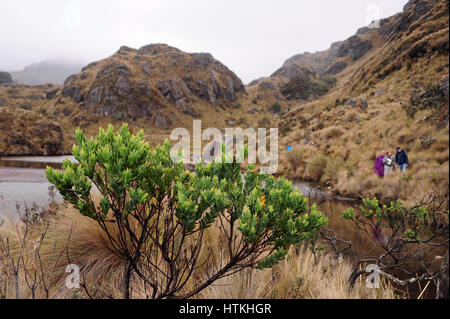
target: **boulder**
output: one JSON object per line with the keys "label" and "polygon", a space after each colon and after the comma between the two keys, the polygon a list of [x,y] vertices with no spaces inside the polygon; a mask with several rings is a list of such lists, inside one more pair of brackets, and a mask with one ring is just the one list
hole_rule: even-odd
{"label": "boulder", "polygon": [[326,74],[330,74],[335,75],[339,73],[344,70],[347,66],[347,63],[343,61],[335,61],[325,72]]}
{"label": "boulder", "polygon": [[170,121],[169,120],[166,116],[161,114],[157,114],[154,119],[154,124],[158,127],[164,127],[168,125],[169,125]]}
{"label": "boulder", "polygon": [[46,99],[53,99],[56,95],[59,90],[60,89],[52,89],[54,90],[47,91],[46,94]]}
{"label": "boulder", "polygon": [[356,35],[351,37],[342,44],[339,48],[337,52],[337,57],[341,57],[350,56],[353,60],[357,60],[363,56],[372,49],[372,43],[367,40],[363,40],[360,36]]}
{"label": "boulder", "polygon": [[367,100],[366,100],[362,98],[355,98],[351,99],[344,105],[348,106],[361,108],[361,109],[365,110],[369,107],[368,106]]}
{"label": "boulder", "polygon": [[77,103],[83,101],[83,98],[80,87],[76,86],[72,86],[70,83],[69,85],[63,88],[62,91],[62,95],[65,97],[71,97],[72,100]]}

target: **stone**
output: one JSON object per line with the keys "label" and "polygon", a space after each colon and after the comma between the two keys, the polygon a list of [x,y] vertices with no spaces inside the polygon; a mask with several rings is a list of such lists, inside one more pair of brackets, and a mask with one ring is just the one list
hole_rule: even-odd
{"label": "stone", "polygon": [[163,115],[158,114],[155,116],[154,123],[155,125],[159,127],[167,126],[169,122],[167,118]]}
{"label": "stone", "polygon": [[83,101],[83,98],[80,87],[76,86],[68,85],[62,89],[62,95],[65,97],[71,97],[73,101],[78,103],[79,102]]}
{"label": "stone", "polygon": [[65,85],[66,85],[70,82],[77,79],[77,75],[76,74],[72,74],[74,75],[71,75],[65,79],[64,84]]}
{"label": "stone", "polygon": [[447,74],[447,76],[443,78],[440,84],[440,91],[442,95],[448,99],[449,97],[449,77]]}
{"label": "stone", "polygon": [[151,75],[151,70],[155,68],[153,67],[147,63],[143,63],[141,69],[142,67],[143,72],[148,75]]}
{"label": "stone", "polygon": [[24,103],[20,105],[19,108],[26,110],[30,110],[32,109],[32,105],[29,103]]}
{"label": "stone", "polygon": [[116,82],[115,84],[115,88],[116,88],[119,95],[123,96],[127,96],[131,91],[131,84],[129,80],[124,77],[120,77]]}
{"label": "stone", "polygon": [[325,72],[326,74],[330,74],[335,75],[339,73],[344,70],[347,66],[347,63],[343,61],[337,61],[331,65]]}
{"label": "stone", "polygon": [[357,60],[363,56],[372,49],[372,44],[369,40],[364,40],[357,35],[351,37],[342,44],[339,48],[337,52],[337,57],[341,57],[350,56],[353,60]]}
{"label": "stone", "polygon": [[162,94],[166,99],[173,103],[175,103],[179,100],[183,98],[190,98],[192,95],[192,93],[186,84],[182,79],[169,79],[165,80],[159,80],[157,88]]}
{"label": "stone", "polygon": [[365,110],[368,108],[368,104],[366,100],[361,98],[354,98],[352,99],[351,99],[345,104],[346,106],[357,107],[362,109]]}
{"label": "stone", "polygon": [[100,86],[92,88],[88,94],[88,95],[85,100],[85,104],[88,108],[89,107],[92,105],[100,103],[103,97],[103,94],[105,87],[104,85],[100,85]]}
{"label": "stone", "polygon": [[46,94],[46,99],[53,99],[56,95],[59,90],[60,89],[52,89],[54,90],[47,91]]}
{"label": "stone", "polygon": [[258,91],[270,90],[272,91],[276,90],[276,86],[270,81],[261,81],[258,87]]}

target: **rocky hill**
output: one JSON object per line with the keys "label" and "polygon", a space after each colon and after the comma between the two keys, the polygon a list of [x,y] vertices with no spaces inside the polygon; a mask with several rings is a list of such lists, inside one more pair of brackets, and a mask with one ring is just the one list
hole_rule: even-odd
{"label": "rocky hill", "polygon": [[214,108],[218,105],[227,106],[236,101],[239,93],[245,92],[244,86],[239,78],[222,64],[213,58],[210,54],[200,53],[189,54],[164,44],[153,44],[141,48],[137,50],[123,46],[112,56],[104,60],[92,63],[82,69],[81,73],[73,75],[67,78],[61,91],[56,96],[59,104],[76,104],[78,109],[118,120],[132,121],[137,119],[147,118],[151,120],[154,125],[160,127],[169,125],[177,120],[182,113],[192,116],[198,116],[200,109],[196,106],[202,104]]}
{"label": "rocky hill", "polygon": [[[73,141],[73,132],[76,127],[81,127],[88,132],[96,132],[98,127],[111,122],[118,125],[123,122],[129,122],[132,127],[143,128],[150,133],[149,138],[157,137],[158,141],[162,139],[158,134],[172,127],[192,127],[192,119],[199,118],[216,127],[223,127],[229,120],[230,108],[234,110],[241,109],[241,102],[247,100],[245,87],[239,78],[225,66],[207,53],[187,53],[164,44],[152,44],[137,49],[122,47],[110,57],[87,65],[79,72],[68,77],[62,86],[54,85],[46,85],[32,86],[15,83],[0,85],[0,106],[10,115],[20,109],[20,114],[30,113],[27,119],[31,119],[31,115],[43,116],[53,123],[59,123],[63,128],[63,141],[58,148],[52,148],[54,153],[70,151],[70,146]],[[36,154],[45,153],[38,148],[24,148],[23,153]],[[9,147],[3,147],[3,154],[17,154]]]}

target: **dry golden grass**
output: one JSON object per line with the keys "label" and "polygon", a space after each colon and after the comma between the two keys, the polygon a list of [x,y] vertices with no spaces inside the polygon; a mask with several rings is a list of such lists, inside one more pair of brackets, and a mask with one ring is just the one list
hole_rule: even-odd
{"label": "dry golden grass", "polygon": [[347,261],[339,262],[328,253],[317,253],[316,257],[307,247],[303,246],[290,250],[290,257],[279,265],[271,269],[261,271],[255,270],[247,270],[224,279],[220,280],[202,292],[198,298],[217,298],[221,299],[238,298],[249,298],[306,299],[364,299],[368,298],[391,299],[395,297],[391,287],[384,284],[378,289],[368,289],[363,281],[358,281],[354,287],[349,286],[348,279],[352,270],[351,263]]}
{"label": "dry golden grass", "polygon": [[[121,276],[123,269],[121,262],[108,248],[107,243],[103,240],[102,233],[94,220],[81,215],[72,207],[61,206],[55,216],[50,216],[48,227],[44,224],[32,225],[27,236],[23,236],[25,229],[24,223],[8,221],[0,229],[0,237],[4,240],[8,239],[11,247],[10,254],[6,255],[4,250],[0,250],[0,297],[5,298],[16,298],[15,279],[18,278],[18,297],[24,298],[86,298],[90,296],[96,298],[121,298]],[[244,271],[222,279],[199,294],[194,298],[357,298],[395,298],[391,287],[384,285],[378,290],[366,289],[363,282],[358,282],[354,288],[350,288],[347,280],[350,274],[352,265],[351,261],[345,260],[339,263],[333,256],[322,252],[315,257],[307,247],[298,247],[290,250],[290,258],[274,268],[261,271],[248,269]],[[200,263],[207,262],[194,276],[186,289],[193,286],[196,280],[200,280],[218,266],[217,262],[226,251],[222,240],[216,236],[213,228],[205,234],[205,247],[201,252]],[[68,264],[78,264],[81,269],[81,279],[86,285],[89,295],[82,289],[68,289],[65,285],[67,274],[65,270]],[[141,281],[133,276],[131,298],[149,298]],[[20,253],[24,257],[17,277],[11,271],[11,259],[16,262]],[[24,265],[29,275],[37,271],[36,289],[33,295],[29,286],[31,276],[25,276]],[[44,231],[45,236],[41,243],[40,236]],[[26,238],[24,246],[20,249],[23,238]],[[35,259],[37,251],[39,258]]]}

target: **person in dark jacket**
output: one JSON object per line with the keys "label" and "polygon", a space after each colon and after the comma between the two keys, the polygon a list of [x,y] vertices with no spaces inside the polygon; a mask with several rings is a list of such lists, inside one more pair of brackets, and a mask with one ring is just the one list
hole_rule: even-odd
{"label": "person in dark jacket", "polygon": [[396,148],[397,152],[395,158],[395,162],[396,162],[400,170],[400,171],[405,172],[409,164],[408,156],[405,150],[404,150],[400,147],[398,147]]}

